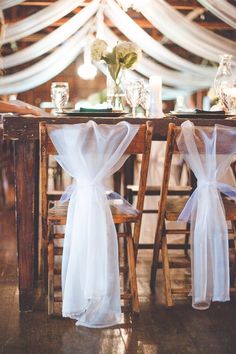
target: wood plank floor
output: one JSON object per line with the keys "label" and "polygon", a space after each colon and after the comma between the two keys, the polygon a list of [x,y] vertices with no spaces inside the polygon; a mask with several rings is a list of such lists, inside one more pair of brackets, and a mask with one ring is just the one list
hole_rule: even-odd
{"label": "wood plank floor", "polygon": [[[18,297],[16,259],[16,244],[14,224],[14,210],[5,210],[0,215],[0,354],[11,354],[99,354],[176,354],[230,354],[236,353],[236,302],[233,298],[230,303],[220,304],[215,302],[208,311],[197,311],[192,309],[190,298],[177,301],[174,308],[170,310],[165,308],[161,292],[154,296],[150,294],[149,285],[149,277],[151,257],[150,251],[141,251],[139,255],[138,270],[138,281],[141,304],[141,311],[140,316],[132,321],[124,317],[121,325],[113,328],[100,330],[75,327],[73,320],[58,318],[51,319],[47,317],[45,302],[38,302],[33,313],[18,313]],[[161,271],[159,277],[159,285],[161,282]]]}

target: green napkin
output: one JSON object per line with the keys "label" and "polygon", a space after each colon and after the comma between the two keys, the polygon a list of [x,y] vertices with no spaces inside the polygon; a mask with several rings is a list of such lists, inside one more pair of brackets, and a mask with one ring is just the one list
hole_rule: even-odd
{"label": "green napkin", "polygon": [[103,109],[87,108],[83,108],[81,107],[79,111],[82,112],[112,112],[112,108]]}

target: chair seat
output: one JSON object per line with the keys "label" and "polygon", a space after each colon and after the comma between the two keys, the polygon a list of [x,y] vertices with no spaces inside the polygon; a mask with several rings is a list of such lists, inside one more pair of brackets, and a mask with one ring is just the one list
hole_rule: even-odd
{"label": "chair seat", "polygon": [[52,191],[47,191],[47,199],[52,201],[56,200],[60,200],[61,197],[64,191],[58,190],[54,190]]}
{"label": "chair seat", "polygon": [[[178,218],[186,203],[189,198],[185,196],[184,196],[180,198],[168,198],[167,200],[166,215],[166,219],[170,221],[176,221]],[[226,197],[222,197],[225,210],[226,218],[226,220],[236,220],[236,204],[234,200],[230,200],[230,199]]]}
{"label": "chair seat", "polygon": [[[192,187],[188,186],[170,186],[168,190],[168,195],[175,195],[179,196],[184,195],[189,195],[192,189]],[[147,186],[146,188],[145,195],[152,196],[156,195],[160,195],[161,186]],[[127,190],[131,191],[133,195],[137,195],[138,191],[138,186],[136,185],[127,185]]]}
{"label": "chair seat", "polygon": [[[119,224],[129,222],[136,222],[140,219],[141,215],[136,209],[131,206],[129,206],[129,210],[125,211],[123,206],[115,205],[117,206],[111,205],[110,208],[112,213],[113,219],[115,224]],[[50,222],[57,225],[65,225],[67,216],[68,203],[55,203],[54,207],[49,209],[48,212],[48,222]]]}

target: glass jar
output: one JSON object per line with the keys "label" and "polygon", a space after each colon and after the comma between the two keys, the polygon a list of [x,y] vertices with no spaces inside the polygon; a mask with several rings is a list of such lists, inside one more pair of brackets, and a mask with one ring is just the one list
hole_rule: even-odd
{"label": "glass jar", "polygon": [[217,95],[219,99],[219,108],[228,111],[228,105],[225,91],[233,86],[234,80],[232,71],[231,67],[231,63],[232,55],[224,54],[221,58],[220,62],[215,78],[214,83],[214,87]]}
{"label": "glass jar", "polygon": [[124,93],[123,85],[124,81],[124,73],[122,69],[121,69],[116,80],[114,80],[110,74],[109,69],[107,72],[107,82],[106,80],[107,88],[107,107],[110,108],[115,111],[122,111],[124,110],[124,106],[123,102],[125,94]]}
{"label": "glass jar", "polygon": [[57,110],[57,112],[55,113],[59,114],[64,112],[63,110],[66,105],[67,105],[69,97],[69,86],[68,82],[53,82],[51,85],[51,96],[52,102],[55,106]]}

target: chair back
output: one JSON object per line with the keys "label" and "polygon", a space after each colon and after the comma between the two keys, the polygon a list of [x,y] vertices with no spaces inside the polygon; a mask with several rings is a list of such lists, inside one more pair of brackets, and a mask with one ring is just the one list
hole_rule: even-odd
{"label": "chair back", "polygon": [[[133,155],[141,154],[142,156],[140,176],[139,185],[139,192],[138,194],[136,208],[142,213],[144,203],[144,199],[146,186],[150,152],[153,130],[153,123],[147,120],[146,124],[141,124],[137,133],[126,150],[124,154]],[[47,237],[47,219],[48,205],[47,194],[48,172],[48,156],[58,154],[55,147],[52,142],[48,133],[47,128],[47,124],[43,122],[40,125],[40,184],[41,206],[42,228],[43,237]],[[141,217],[139,222],[135,225],[135,231],[134,233],[135,237],[137,243],[138,241],[141,224]],[[55,126],[59,125],[56,122]],[[50,123],[50,128],[52,125]]]}
{"label": "chair back", "polygon": [[[195,126],[187,120],[181,127],[177,127],[173,124],[169,125],[164,169],[156,234],[153,261],[153,269],[155,269],[159,246],[167,233],[165,229],[165,218],[171,220],[192,221],[190,230],[192,246],[191,250],[192,270],[192,297],[193,307],[205,309],[209,307],[211,299],[218,299],[218,301],[225,301],[229,299],[229,270],[228,247],[228,233],[226,220],[235,220],[235,214],[232,219],[227,218],[228,212],[221,193],[230,198],[236,199],[236,189],[229,184],[222,181],[236,153],[236,129],[221,125],[210,127]],[[181,153],[195,175],[197,179],[197,186],[187,203],[181,207],[182,211],[178,209],[177,202],[172,203],[167,199],[172,157],[174,153]],[[170,219],[174,212],[176,212],[176,219]],[[153,270],[152,279],[152,284],[155,274]],[[170,283],[166,282],[166,288]]]}

